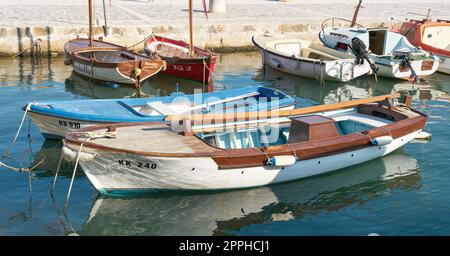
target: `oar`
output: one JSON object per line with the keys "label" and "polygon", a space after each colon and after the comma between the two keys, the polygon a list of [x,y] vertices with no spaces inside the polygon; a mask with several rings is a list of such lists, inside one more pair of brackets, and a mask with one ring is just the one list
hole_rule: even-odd
{"label": "oar", "polygon": [[283,117],[288,117],[314,113],[318,113],[355,107],[361,104],[379,102],[389,98],[399,98],[401,95],[397,92],[392,94],[379,96],[336,103],[314,106],[289,110],[281,110],[261,111],[245,112],[220,114],[200,114],[186,115],[182,114],[176,115],[170,115],[165,118],[165,121],[182,120],[200,121],[205,122],[210,121],[226,123],[229,120],[249,120],[266,119],[272,117],[276,118]]}

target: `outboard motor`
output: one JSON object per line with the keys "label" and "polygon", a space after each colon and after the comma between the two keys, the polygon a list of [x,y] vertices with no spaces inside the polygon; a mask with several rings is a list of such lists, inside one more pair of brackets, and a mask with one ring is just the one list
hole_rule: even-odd
{"label": "outboard motor", "polygon": [[410,71],[411,69],[411,74],[409,78],[416,82],[420,81],[420,79],[417,75],[412,66],[410,62],[412,59],[411,55],[411,51],[408,49],[401,49],[394,52],[394,59],[400,59],[401,61],[400,66],[409,68]]}
{"label": "outboard motor", "polygon": [[368,59],[369,54],[367,50],[367,47],[364,42],[360,39],[356,37],[353,37],[351,41],[352,45],[350,46],[349,46],[353,53],[356,57],[355,61],[357,65],[360,64],[364,64],[364,59],[368,61],[372,70],[376,75],[378,71],[378,68],[371,62],[369,58]]}

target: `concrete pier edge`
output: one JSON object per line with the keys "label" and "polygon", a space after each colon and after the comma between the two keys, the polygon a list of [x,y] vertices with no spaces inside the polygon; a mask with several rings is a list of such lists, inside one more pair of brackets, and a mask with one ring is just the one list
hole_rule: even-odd
{"label": "concrete pier edge", "polygon": [[[255,34],[268,32],[275,33],[295,34],[305,39],[312,40],[316,38],[321,28],[319,21],[313,23],[276,23],[219,24],[203,25],[197,26],[194,30],[194,41],[195,45],[207,48],[220,53],[250,51],[255,50],[250,38]],[[34,26],[32,27],[0,27],[0,56],[14,56],[23,52],[23,55],[37,54],[46,55],[59,55],[64,54],[64,45],[68,40],[78,37],[88,37],[88,30],[87,26]],[[184,25],[167,25],[145,26],[131,26],[110,26],[109,29],[110,34],[105,37],[102,26],[94,26],[94,37],[97,39],[102,38],[106,41],[129,47],[143,40],[152,33],[163,36],[181,40],[187,40],[188,36],[188,28]],[[362,23],[368,27],[384,27],[384,23]],[[133,50],[140,52],[144,49],[142,43],[133,48]],[[36,42],[40,47],[40,51],[32,51]]]}

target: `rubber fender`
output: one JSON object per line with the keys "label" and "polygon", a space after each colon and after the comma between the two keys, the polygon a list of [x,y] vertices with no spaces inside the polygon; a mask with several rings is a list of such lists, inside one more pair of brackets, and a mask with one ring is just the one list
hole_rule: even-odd
{"label": "rubber fender", "polygon": [[393,141],[393,138],[390,136],[382,136],[375,138],[372,140],[372,142],[373,145],[381,146],[389,144]]}

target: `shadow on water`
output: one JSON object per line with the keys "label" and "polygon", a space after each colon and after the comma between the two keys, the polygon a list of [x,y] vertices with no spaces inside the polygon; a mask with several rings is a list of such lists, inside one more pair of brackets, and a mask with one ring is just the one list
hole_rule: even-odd
{"label": "shadow on water", "polygon": [[347,168],[338,172],[319,177],[259,188],[213,193],[164,193],[128,198],[108,198],[100,197],[95,200],[90,210],[89,217],[78,232],[81,235],[230,235],[249,225],[262,224],[303,219],[304,216],[336,211],[354,204],[363,204],[377,197],[386,189],[418,189],[421,185],[421,179],[416,160],[402,151],[398,151],[390,155],[352,168]]}

